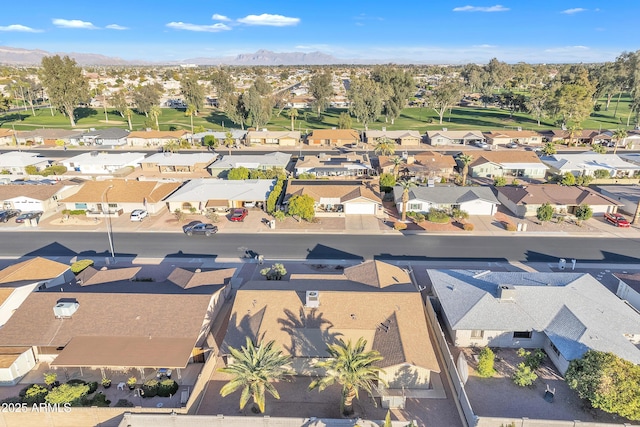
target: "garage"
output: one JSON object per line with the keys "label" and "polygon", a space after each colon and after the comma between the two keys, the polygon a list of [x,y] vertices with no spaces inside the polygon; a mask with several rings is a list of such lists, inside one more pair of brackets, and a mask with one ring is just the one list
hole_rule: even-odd
{"label": "garage", "polygon": [[361,214],[370,215],[374,215],[376,212],[376,203],[370,202],[358,202],[360,203],[352,202],[343,204],[347,215]]}

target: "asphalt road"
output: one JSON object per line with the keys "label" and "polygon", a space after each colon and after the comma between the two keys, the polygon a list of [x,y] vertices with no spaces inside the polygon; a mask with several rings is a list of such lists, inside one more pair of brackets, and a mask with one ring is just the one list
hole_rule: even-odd
{"label": "asphalt road", "polygon": [[[251,256],[262,255],[267,259],[332,259],[341,260],[384,259],[397,260],[404,259],[417,261],[454,260],[544,262],[557,262],[559,258],[576,259],[581,262],[638,263],[640,255],[640,240],[578,237],[520,236],[498,236],[390,235],[328,235],[304,233],[298,234],[219,234],[208,238],[200,236],[188,237],[182,234],[170,233],[114,233],[113,239],[116,256],[208,258],[213,256],[223,259],[243,257],[248,252]],[[109,256],[109,246],[106,232],[54,232],[29,231],[25,232],[0,232],[0,257],[42,256],[66,258],[77,255],[91,257]]]}

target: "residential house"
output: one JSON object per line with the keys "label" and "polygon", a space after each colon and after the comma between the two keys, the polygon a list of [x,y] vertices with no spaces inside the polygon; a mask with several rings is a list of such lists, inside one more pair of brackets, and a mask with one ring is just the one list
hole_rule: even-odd
{"label": "residential house", "polygon": [[525,186],[512,186],[496,187],[498,194],[498,200],[508,209],[519,217],[533,216],[537,215],[537,209],[546,202],[552,205],[557,213],[574,214],[579,206],[585,204],[591,207],[594,216],[601,216],[609,212],[616,212],[621,203],[602,195],[587,187],[575,186],[563,186],[555,184],[529,184]]}
{"label": "residential house", "polygon": [[181,140],[191,140],[191,132],[186,130],[166,131],[147,130],[143,131],[131,131],[127,137],[127,142],[129,146],[152,147],[162,146],[173,143],[177,143]]}
{"label": "residential house", "polygon": [[263,145],[293,146],[300,144],[300,131],[273,131],[263,130],[261,131],[248,131],[246,137],[247,144],[250,145],[256,144]]}
{"label": "residential house", "polygon": [[601,144],[608,145],[612,143],[612,137],[613,133],[611,131],[589,130],[579,130],[572,136],[570,130],[561,130],[553,129],[555,130],[542,131],[540,132],[548,142],[552,142],[569,143],[570,138],[571,145],[586,145]]}
{"label": "residential house", "polygon": [[127,139],[130,133],[129,130],[117,128],[109,128],[105,129],[94,130],[80,134],[76,134],[69,139],[70,145],[80,145],[91,146],[95,145],[102,146],[123,146],[127,145]]}
{"label": "residential house", "polygon": [[45,128],[43,129],[37,129],[29,131],[20,131],[16,132],[16,140],[19,145],[25,145],[29,146],[36,145],[43,145],[51,147],[54,147],[58,145],[57,141],[59,140],[63,142],[63,144],[69,144],[71,138],[75,137],[81,133],[81,130],[70,130],[50,128]]}
{"label": "residential house", "polygon": [[500,145],[504,145],[512,143],[516,143],[522,145],[541,145],[543,142],[543,135],[535,131],[522,130],[518,129],[519,130],[505,130],[486,132],[483,133],[488,144],[492,146]]}
{"label": "residential house", "polygon": [[167,197],[165,201],[168,208],[172,213],[177,210],[186,211],[196,210],[203,213],[209,210],[228,210],[232,208],[242,207],[246,203],[254,203],[258,206],[264,206],[269,195],[275,184],[276,180],[267,179],[243,180],[193,179],[183,185],[179,190]]}
{"label": "residential house", "polygon": [[447,179],[454,174],[456,165],[453,156],[436,152],[427,151],[414,154],[403,153],[401,158],[402,162],[397,167],[393,160],[396,156],[379,156],[378,160],[381,173],[387,173],[396,174],[404,178],[420,181],[431,179],[443,178]]}
{"label": "residential house", "polygon": [[[459,209],[473,215],[494,215],[500,203],[490,187],[463,187],[443,186],[427,187],[420,186],[409,188],[409,199],[407,203],[407,212],[428,212],[431,208],[435,209],[449,211],[453,209]],[[402,213],[403,207],[403,189],[397,185],[393,190],[394,199],[398,212]]]}
{"label": "residential house", "polygon": [[[509,177],[518,178],[541,179],[545,177],[548,168],[541,161],[535,153],[529,151],[513,150],[506,150],[502,151],[490,151],[474,152],[464,153],[471,156],[473,160],[468,166],[470,176],[477,178]],[[459,170],[464,166],[458,161]]]}
{"label": "residential house", "polygon": [[603,170],[607,171],[610,177],[619,177],[632,176],[640,170],[640,166],[626,161],[616,154],[601,154],[593,152],[585,152],[581,153],[555,154],[551,156],[543,156],[539,159],[549,167],[549,171],[554,174],[560,176],[568,172],[576,176],[593,176],[595,171],[599,170]]}
{"label": "residential house", "polygon": [[207,340],[213,318],[218,314],[224,298],[229,292],[229,283],[235,269],[218,270],[209,272],[176,268],[169,277],[150,282],[141,279],[149,277],[142,266],[121,269],[97,270],[90,268],[73,285],[65,284],[63,290],[55,287],[31,293],[0,331],[0,347],[19,346],[32,348],[37,362],[46,363],[53,369],[80,368],[81,375],[84,370],[100,370],[98,375],[110,376],[131,370],[135,377],[145,378],[149,373],[148,369],[168,368],[177,371],[176,378],[182,377],[180,371],[196,361],[201,361],[212,352]]}
{"label": "residential house", "polygon": [[223,156],[218,159],[207,168],[213,177],[225,177],[229,170],[240,167],[246,168],[250,170],[259,170],[263,171],[270,170],[285,171],[291,159],[291,154],[279,152],[272,152],[274,153],[245,155],[237,155]]}
{"label": "residential house", "polygon": [[427,143],[434,146],[443,145],[449,145],[456,144],[469,145],[487,141],[482,132],[478,130],[453,130],[451,131],[445,128],[437,131],[427,131]]}
{"label": "residential house", "polygon": [[419,146],[422,140],[422,137],[419,131],[411,130],[404,130],[388,131],[383,128],[383,130],[368,130],[364,132],[364,142],[370,145],[375,146],[379,139],[386,138],[392,140],[400,147],[409,146]]}
{"label": "residential house", "polygon": [[59,201],[64,198],[70,196],[79,190],[81,186],[75,183],[68,181],[61,181],[53,184],[28,184],[18,185],[14,184],[0,185],[0,201],[2,209],[16,209],[24,212],[33,211],[51,212],[57,210]]}
{"label": "residential house", "polygon": [[314,367],[317,362],[329,357],[326,347],[341,340],[354,342],[361,338],[366,340],[366,350],[377,350],[383,358],[377,365],[385,370],[380,374],[389,387],[377,386],[375,394],[381,397],[383,407],[402,406],[406,398],[444,397],[439,367],[433,347],[421,297],[407,272],[399,267],[379,261],[371,261],[346,268],[339,273],[293,274],[285,281],[250,281],[237,291],[221,352],[227,364],[234,362],[229,348],[240,348],[248,337],[253,340],[275,341],[276,345],[284,354],[292,357],[291,365],[297,376],[318,376],[321,371]]}
{"label": "residential house", "polygon": [[72,171],[79,172],[83,174],[99,174],[104,175],[117,173],[121,170],[125,168],[135,169],[142,163],[146,155],[145,153],[133,153],[129,152],[123,153],[112,153],[92,151],[71,157],[63,159],[59,162],[66,167],[68,171]]}
{"label": "residential house", "polygon": [[79,191],[72,195],[59,201],[68,210],[85,210],[89,216],[121,215],[137,209],[145,209],[151,214],[161,212],[165,205],[163,201],[183,184],[178,182],[144,181],[115,179],[100,181],[88,181],[84,183]]}
{"label": "residential house", "polygon": [[298,195],[308,195],[314,199],[316,216],[340,216],[356,214],[361,215],[380,215],[382,211],[382,203],[379,185],[368,180],[364,181],[304,180],[292,180],[288,182],[283,204],[287,204],[291,197]]}
{"label": "residential house", "polygon": [[636,185],[599,185],[594,188],[604,196],[615,201],[619,204],[618,210],[630,215],[634,215],[640,202],[640,186]]}
{"label": "residential house", "polygon": [[623,140],[620,144],[621,147],[626,147],[630,149],[636,149],[634,148],[640,146],[640,130],[634,130],[632,131],[628,131],[628,133],[627,137],[623,139]]}
{"label": "residential house", "polygon": [[616,291],[616,295],[639,311],[640,311],[640,273],[614,273],[614,277],[618,279],[618,285]]}
{"label": "residential house", "polygon": [[316,156],[308,155],[298,159],[294,167],[296,178],[303,174],[310,174],[319,177],[336,177],[341,178],[350,177],[361,178],[375,175],[368,154],[361,155],[353,153],[344,154],[326,153],[322,153]]}
{"label": "residential house", "polygon": [[311,108],[312,102],[313,102],[313,98],[312,97],[304,96],[295,96],[290,99],[287,103],[287,108],[304,109]]}
{"label": "residential house", "polygon": [[19,176],[28,175],[27,170],[28,167],[35,167],[37,171],[41,171],[50,165],[53,161],[49,158],[40,156],[40,153],[31,152],[11,151],[0,154],[0,170],[4,175],[7,171],[11,175],[17,175]]}
{"label": "residential house", "polygon": [[238,147],[244,144],[247,133],[247,130],[231,129],[225,131],[214,131],[210,130],[203,132],[193,134],[193,143],[195,144],[204,145],[204,138],[209,135],[213,136],[221,147],[225,147],[223,142],[227,137],[227,133],[231,133],[231,137],[234,142],[234,146]]}
{"label": "residential house", "polygon": [[561,374],[565,373],[571,360],[578,359],[588,350],[610,352],[635,364],[640,364],[640,349],[636,346],[640,341],[640,317],[636,311],[622,301],[589,274],[568,272],[555,273],[523,272],[503,272],[460,270],[429,270],[428,274],[437,303],[441,309],[442,321],[454,345],[459,347],[484,346],[503,348],[543,348]]}
{"label": "residential house", "polygon": [[348,145],[352,145],[360,143],[360,136],[357,130],[351,129],[316,129],[309,134],[306,139],[307,144],[311,146],[333,146],[340,147]]}
{"label": "residential house", "polygon": [[154,154],[143,159],[140,164],[142,171],[166,173],[191,173],[201,171],[205,171],[210,164],[218,157],[217,153],[210,152],[188,153],[180,153],[165,152]]}
{"label": "residential house", "polygon": [[15,145],[15,131],[11,129],[4,129],[0,128],[0,145]]}

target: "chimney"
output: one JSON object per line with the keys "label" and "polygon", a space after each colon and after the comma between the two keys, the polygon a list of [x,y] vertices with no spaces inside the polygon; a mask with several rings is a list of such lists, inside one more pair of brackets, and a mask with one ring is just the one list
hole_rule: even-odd
{"label": "chimney", "polygon": [[306,291],[306,295],[305,306],[307,308],[318,308],[320,304],[319,301],[319,292],[317,291]]}
{"label": "chimney", "polygon": [[503,284],[499,284],[498,287],[497,291],[498,295],[498,299],[501,301],[513,301],[515,298],[516,289],[513,285]]}

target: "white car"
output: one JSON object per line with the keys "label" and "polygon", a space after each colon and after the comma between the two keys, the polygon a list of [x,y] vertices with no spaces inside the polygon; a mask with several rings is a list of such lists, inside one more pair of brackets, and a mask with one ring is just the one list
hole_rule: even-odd
{"label": "white car", "polygon": [[130,220],[133,221],[141,221],[148,216],[148,212],[145,210],[141,209],[137,209],[133,211],[132,211],[130,216]]}

